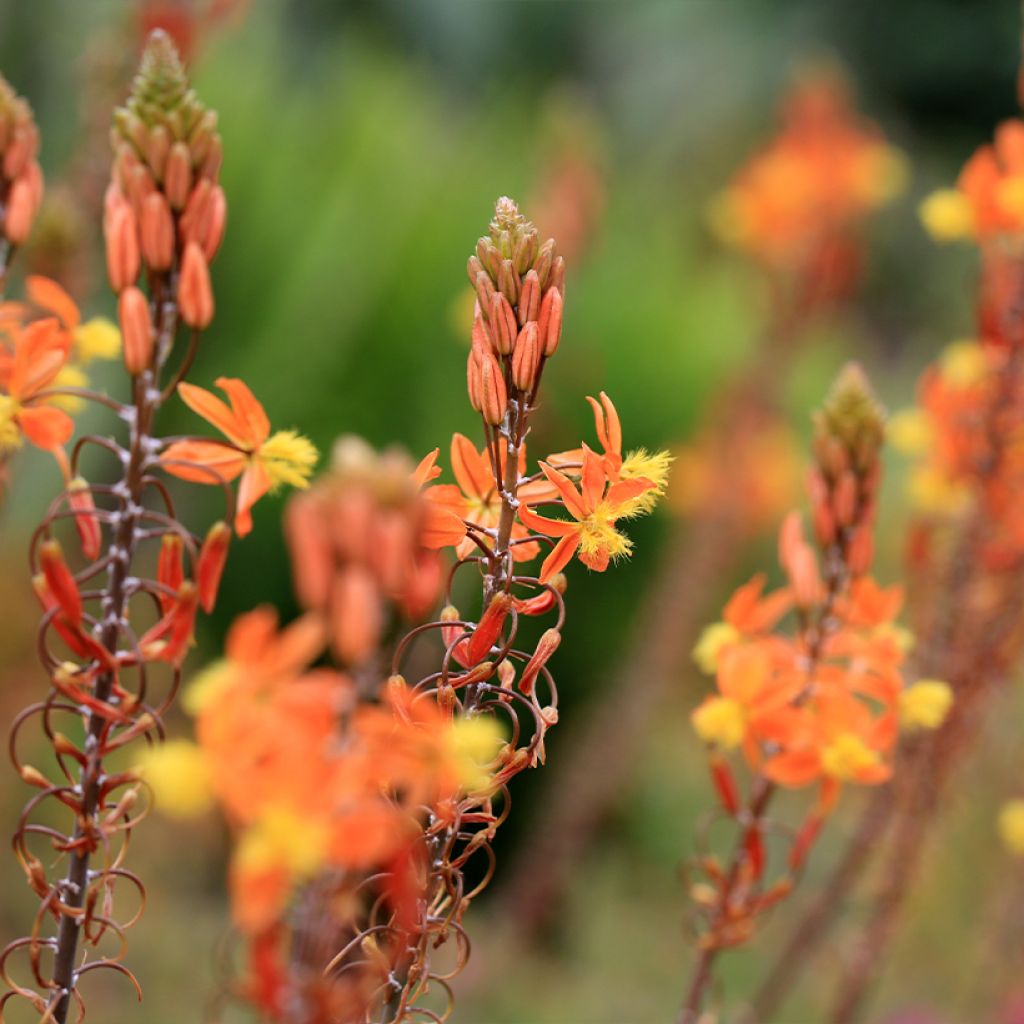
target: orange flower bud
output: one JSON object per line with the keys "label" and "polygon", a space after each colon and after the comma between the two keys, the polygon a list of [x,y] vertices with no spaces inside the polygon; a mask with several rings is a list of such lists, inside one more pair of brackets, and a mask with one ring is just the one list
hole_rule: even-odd
{"label": "orange flower bud", "polygon": [[553,355],[559,345],[562,328],[563,302],[561,293],[557,288],[551,287],[544,294],[538,315],[539,335],[544,356],[549,357]]}
{"label": "orange flower bud", "polygon": [[23,177],[16,180],[10,190],[3,225],[3,234],[14,245],[20,245],[28,238],[36,210],[29,181]]}
{"label": "orange flower bud", "polygon": [[284,516],[284,530],[293,569],[294,588],[300,604],[305,608],[327,608],[334,568],[327,526],[316,495],[308,492],[301,492],[292,497],[286,505]]}
{"label": "orange flower bud", "polygon": [[75,477],[68,486],[68,502],[75,515],[75,523],[83,553],[90,561],[95,560],[99,555],[102,539],[101,528],[96,512],[96,508],[91,489],[86,481],[80,477]]}
{"label": "orange flower bud", "polygon": [[139,248],[135,216],[130,205],[122,200],[111,212],[106,225],[106,250],[108,277],[114,291],[119,292],[129,285],[134,283],[138,276],[140,263]]}
{"label": "orange flower bud", "polygon": [[555,288],[564,296],[565,266],[565,261],[563,256],[558,256],[553,259],[549,283],[551,287]]}
{"label": "orange flower bud", "polygon": [[525,392],[530,392],[534,385],[541,356],[538,326],[537,321],[530,321],[520,333],[515,344],[512,367],[512,376],[515,386]]}
{"label": "orange flower bud", "polygon": [[225,230],[227,206],[224,191],[219,185],[210,190],[208,199],[202,207],[191,230],[191,235],[200,245],[207,262],[212,262],[221,244]]}
{"label": "orange flower bud", "polygon": [[49,592],[56,601],[68,622],[77,628],[82,622],[82,601],[78,586],[64,558],[62,547],[56,539],[48,539],[41,544],[39,550],[39,563]]}
{"label": "orange flower bud", "polygon": [[835,485],[832,501],[832,506],[837,523],[841,526],[847,526],[853,523],[856,515],[858,493],[857,480],[852,471],[848,470],[840,475]]}
{"label": "orange flower bud", "polygon": [[9,181],[19,178],[29,162],[35,158],[38,141],[38,134],[31,125],[22,125],[15,129],[13,138],[6,150],[3,161],[3,174]]}
{"label": "orange flower bud", "polygon": [[162,193],[155,191],[147,195],[141,206],[140,227],[141,246],[144,259],[152,270],[163,271],[169,269],[173,262],[175,246],[175,232],[171,212],[166,200]]}
{"label": "orange flower bud", "polygon": [[184,579],[183,550],[183,541],[177,533],[169,533],[162,537],[157,569],[157,582],[168,591],[160,590],[158,598],[165,615],[171,608]]}
{"label": "orange flower bud", "polygon": [[493,598],[469,640],[467,655],[468,663],[474,664],[489,653],[498,639],[506,618],[512,606],[512,598],[507,592],[501,592]]}
{"label": "orange flower bud", "polygon": [[490,328],[494,346],[497,352],[504,355],[511,353],[517,334],[517,328],[515,315],[508,301],[502,294],[495,292],[490,309]]}
{"label": "orange flower bud", "polygon": [[142,206],[147,196],[155,190],[155,185],[149,172],[145,166],[139,164],[133,167],[127,179],[125,191],[131,206],[137,218],[141,217]]}
{"label": "orange flower bud", "polygon": [[123,338],[123,357],[127,371],[134,376],[148,367],[153,357],[154,345],[154,330],[150,317],[149,304],[144,294],[136,286],[132,285],[123,290],[119,298],[118,312]]}
{"label": "orange flower bud", "polygon": [[176,210],[183,210],[192,189],[192,170],[191,155],[188,147],[183,141],[177,141],[170,147],[164,173],[164,190],[171,207]]}
{"label": "orange flower bud", "polygon": [[486,421],[492,425],[501,424],[507,410],[507,392],[502,368],[495,357],[488,351],[479,358],[480,382],[479,396],[480,400],[480,410]]}
{"label": "orange flower bud", "polygon": [[548,239],[544,244],[540,246],[533,268],[537,273],[540,286],[543,291],[547,287],[554,255],[555,244],[554,239]]}
{"label": "orange flower bud", "polygon": [[[442,610],[439,617],[440,621],[450,625],[443,625],[441,629],[442,641],[447,648],[455,644],[451,654],[459,664],[466,668],[473,663],[468,659],[468,638],[465,638],[466,628],[462,622],[458,609],[451,605],[446,605]],[[460,637],[464,637],[461,642],[456,643]]]}
{"label": "orange flower bud", "polygon": [[495,292],[494,286],[489,275],[481,269],[477,274],[474,282],[474,286],[476,290],[477,300],[481,309],[489,309]]}
{"label": "orange flower bud", "polygon": [[479,360],[476,351],[471,351],[467,360],[467,390],[469,399],[472,406],[476,411],[480,411],[482,406],[481,400],[482,384],[482,378]]}
{"label": "orange flower bud", "polygon": [[850,572],[855,576],[860,576],[868,571],[873,561],[874,553],[874,540],[872,532],[868,524],[863,524],[855,530],[848,546],[846,560]]}
{"label": "orange flower bud", "polygon": [[199,553],[196,570],[196,578],[199,594],[199,604],[208,615],[215,605],[232,535],[231,529],[224,521],[218,521],[209,530]]}
{"label": "orange flower bud", "polygon": [[545,631],[540,638],[534,653],[524,668],[520,677],[519,686],[522,693],[528,696],[533,692],[536,680],[544,666],[557,649],[561,641],[561,634],[557,629],[552,628]]}
{"label": "orange flower bud", "polygon": [[331,640],[332,648],[339,661],[352,665],[366,661],[376,648],[383,628],[383,616],[381,595],[374,576],[364,565],[349,565],[337,574],[332,590],[330,613]]}
{"label": "orange flower bud", "polygon": [[518,321],[521,326],[538,319],[541,299],[541,293],[539,277],[535,270],[531,270],[525,276],[519,298],[518,311]]}
{"label": "orange flower bud", "polygon": [[504,259],[499,267],[498,280],[498,289],[512,305],[516,305],[519,299],[520,287],[520,280],[515,270],[511,259]]}
{"label": "orange flower bud", "polygon": [[188,242],[185,249],[178,286],[178,302],[183,320],[192,327],[205,330],[214,316],[214,301],[207,262],[197,242]]}

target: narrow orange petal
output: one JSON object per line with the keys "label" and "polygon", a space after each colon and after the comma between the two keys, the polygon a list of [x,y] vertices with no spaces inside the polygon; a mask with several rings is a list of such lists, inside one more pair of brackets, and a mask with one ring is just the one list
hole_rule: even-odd
{"label": "narrow orange petal", "polygon": [[525,505],[521,505],[519,509],[519,518],[521,522],[532,530],[551,536],[565,537],[572,535],[578,535],[579,527],[577,523],[563,520],[556,520],[537,515]]}
{"label": "narrow orange petal", "polygon": [[485,498],[496,486],[489,459],[480,453],[469,439],[460,433],[455,433],[452,438],[451,453],[452,471],[460,488],[467,496]]}
{"label": "narrow orange petal", "polygon": [[195,440],[176,442],[168,447],[160,457],[166,471],[176,477],[198,483],[213,484],[231,481],[241,473],[247,464],[247,456],[231,446],[211,441]]}
{"label": "narrow orange petal", "polygon": [[179,395],[188,407],[194,412],[205,419],[241,448],[250,449],[257,447],[260,442],[256,442],[247,432],[245,423],[239,420],[224,402],[207,390],[191,384],[183,382],[177,388]]}
{"label": "narrow orange petal", "polygon": [[67,330],[73,330],[80,322],[80,313],[76,304],[69,294],[53,280],[41,275],[29,275],[25,281],[25,290],[30,301],[35,305],[57,316]]}
{"label": "narrow orange petal", "polygon": [[255,503],[270,490],[270,479],[264,467],[259,461],[251,459],[241,478],[237,499],[236,510],[236,526],[239,536],[244,536],[252,530],[252,522],[250,512]]}
{"label": "narrow orange petal", "polygon": [[74,430],[74,425],[70,416],[62,410],[49,406],[28,407],[18,411],[17,420],[26,438],[37,446],[45,450],[59,449],[70,440]]}
{"label": "narrow orange petal", "polygon": [[248,435],[254,439],[255,448],[270,436],[271,424],[263,406],[255,397],[250,389],[243,381],[233,378],[219,377],[214,383],[228,395],[232,410],[239,422],[244,424]]}
{"label": "narrow orange petal", "polygon": [[541,461],[540,466],[547,479],[555,486],[563,500],[567,509],[574,518],[581,519],[585,517],[587,513],[583,503],[582,497],[573,484],[564,474]]}
{"label": "narrow orange petal", "polygon": [[543,563],[539,579],[541,583],[546,583],[566,566],[572,558],[578,546],[579,540],[578,535],[572,534],[564,537],[558,542]]}

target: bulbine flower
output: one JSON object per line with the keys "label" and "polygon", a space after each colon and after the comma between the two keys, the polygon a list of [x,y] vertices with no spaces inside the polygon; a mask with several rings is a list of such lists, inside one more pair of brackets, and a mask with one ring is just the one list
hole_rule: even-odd
{"label": "bulbine flower", "polygon": [[228,395],[230,407],[210,392],[185,382],[178,386],[178,394],[190,408],[222,432],[228,443],[196,439],[173,442],[163,453],[164,464],[171,474],[193,482],[211,484],[231,481],[241,475],[234,527],[241,537],[252,530],[251,509],[259,498],[282,485],[306,488],[316,462],[318,452],[307,439],[291,430],[273,433],[264,409],[243,381],[221,377],[214,383]]}
{"label": "bulbine flower", "polygon": [[657,488],[657,483],[646,478],[621,479],[612,484],[599,457],[584,445],[580,484],[578,488],[565,474],[543,462],[540,467],[574,521],[556,520],[538,515],[525,504],[519,509],[519,517],[526,527],[560,539],[542,565],[539,578],[544,584],[566,566],[577,552],[582,563],[595,571],[605,571],[612,559],[628,555],[632,546],[630,541],[614,527],[618,520],[638,515],[644,511],[643,495]]}

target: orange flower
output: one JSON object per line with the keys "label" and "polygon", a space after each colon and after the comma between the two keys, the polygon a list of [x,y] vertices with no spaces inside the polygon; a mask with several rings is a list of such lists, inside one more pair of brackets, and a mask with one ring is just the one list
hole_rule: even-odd
{"label": "orange flower", "polygon": [[[498,527],[502,505],[500,491],[495,479],[486,448],[478,452],[472,442],[459,432],[452,437],[451,454],[452,470],[458,485],[435,485],[425,492],[428,501],[437,508],[448,511],[461,522],[469,522],[484,530],[494,530]],[[518,499],[525,503],[542,501],[553,493],[552,489],[545,481],[533,481],[519,486]],[[538,554],[539,546],[535,543],[518,543],[511,548],[515,560],[529,560]],[[475,541],[465,536],[465,528],[456,548],[459,557],[466,557],[476,549]],[[528,536],[528,531],[517,523],[513,528],[512,539],[521,541]],[[506,471],[505,452],[502,447],[499,469],[503,476]],[[526,455],[523,447],[519,469],[522,476]]]}
{"label": "orange flower", "polygon": [[13,351],[9,352],[0,345],[0,451],[13,449],[20,445],[22,436],[41,448],[52,451],[65,445],[73,433],[73,423],[67,412],[47,404],[36,404],[39,394],[53,383],[65,365],[69,354],[70,340],[55,319],[36,320],[23,328],[10,328]]}
{"label": "orange flower", "polygon": [[524,503],[519,510],[520,521],[527,527],[543,534],[560,538],[542,565],[539,581],[546,582],[565,567],[578,550],[582,564],[596,571],[604,571],[612,559],[630,553],[631,542],[614,527],[617,520],[637,514],[637,499],[656,486],[652,481],[642,478],[609,483],[600,456],[584,445],[580,488],[576,486],[565,474],[542,462],[541,468],[575,522],[551,519],[537,515]]}
{"label": "orange flower", "polygon": [[316,450],[308,440],[293,431],[279,431],[273,434],[264,409],[243,381],[221,377],[214,382],[228,395],[230,407],[207,390],[185,383],[178,385],[178,392],[190,408],[224,433],[228,441],[187,440],[172,443],[163,454],[162,459],[168,472],[183,479],[206,484],[230,481],[241,475],[235,521],[237,533],[242,537],[252,530],[251,509],[259,497],[283,484],[305,489],[317,457]]}

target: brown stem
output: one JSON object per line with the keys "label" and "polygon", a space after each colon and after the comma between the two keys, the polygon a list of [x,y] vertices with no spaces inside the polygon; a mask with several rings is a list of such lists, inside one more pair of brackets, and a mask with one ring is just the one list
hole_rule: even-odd
{"label": "brown stem", "polygon": [[[82,807],[73,837],[75,853],[71,857],[66,876],[61,886],[62,901],[71,910],[61,915],[54,961],[53,982],[57,1004],[52,1016],[54,1024],[66,1024],[76,980],[75,965],[84,917],[83,910],[89,886],[89,866],[97,829],[95,818],[104,768],[102,761],[102,735],[110,720],[95,710],[89,715],[85,751],[88,759],[81,770],[79,779]],[[130,423],[129,456],[122,480],[129,496],[118,515],[119,522],[111,544],[107,583],[101,598],[102,618],[101,645],[113,655],[118,650],[128,597],[126,587],[134,556],[154,417],[160,405],[160,394],[155,385],[159,372],[159,367],[146,370],[133,380],[133,416]],[[163,335],[173,332],[177,311],[162,304],[162,287],[155,287],[152,305]],[[115,679],[114,672],[106,672],[97,679],[94,695],[99,702],[109,703]]]}

